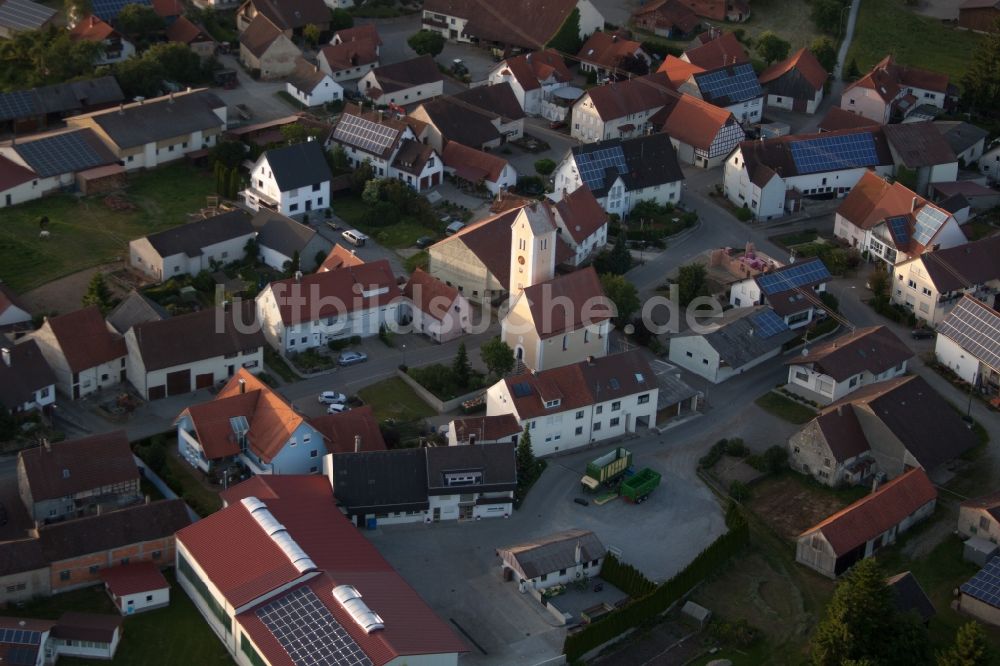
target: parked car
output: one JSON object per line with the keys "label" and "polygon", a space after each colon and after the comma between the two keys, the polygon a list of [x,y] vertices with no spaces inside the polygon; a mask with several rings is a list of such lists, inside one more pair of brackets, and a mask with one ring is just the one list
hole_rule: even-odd
{"label": "parked car", "polygon": [[350,411],[350,407],[344,404],[338,404],[334,403],[327,406],[327,414],[336,414],[345,412]]}
{"label": "parked car", "polygon": [[575,497],[573,501],[578,504],[583,506],[587,506],[589,505],[589,501],[587,499],[579,497]]}
{"label": "parked car", "polygon": [[424,249],[430,246],[434,241],[433,237],[425,236],[420,238],[416,241],[415,246],[419,249]]}
{"label": "parked car", "polygon": [[931,328],[916,328],[911,331],[911,337],[916,340],[923,339],[933,339],[936,335],[936,331]]}
{"label": "parked car", "polygon": [[343,366],[349,366],[367,361],[368,358],[366,353],[353,351],[345,351],[340,354],[338,358],[338,365]]}
{"label": "parked car", "polygon": [[364,246],[368,240],[368,236],[361,232],[353,229],[349,229],[342,232],[342,238],[356,246]]}
{"label": "parked car", "polygon": [[567,126],[567,122],[564,120],[552,120],[549,125],[550,129],[556,130],[561,129]]}
{"label": "parked car", "polygon": [[447,227],[445,232],[446,236],[451,236],[459,232],[466,226],[464,222],[458,221],[452,221]]}
{"label": "parked car", "polygon": [[333,404],[343,404],[347,402],[347,395],[333,391],[325,391],[318,395],[318,402],[324,404],[330,405]]}

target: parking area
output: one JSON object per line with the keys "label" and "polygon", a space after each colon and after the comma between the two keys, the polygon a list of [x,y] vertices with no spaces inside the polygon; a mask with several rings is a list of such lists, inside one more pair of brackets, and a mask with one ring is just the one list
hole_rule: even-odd
{"label": "parking area", "polygon": [[488,50],[468,44],[459,44],[451,42],[446,42],[443,51],[434,59],[442,66],[450,69],[455,59],[461,59],[467,69],[472,83],[484,81],[492,68],[496,65],[496,61]]}
{"label": "parking area", "polygon": [[462,661],[471,664],[535,664],[560,653],[566,631],[529,595],[518,593],[515,582],[503,583],[495,549],[572,527],[592,530],[609,547],[654,580],[664,580],[676,573],[725,530],[722,511],[710,491],[688,471],[675,471],[666,451],[646,446],[647,453],[634,455],[634,468],[653,467],[664,476],[661,484],[643,505],[632,505],[617,499],[603,506],[574,504],[573,499],[582,496],[580,480],[587,461],[612,448],[607,446],[552,459],[520,510],[510,518],[464,523],[419,524],[383,527],[365,533],[389,561],[441,617],[460,626],[480,647]]}

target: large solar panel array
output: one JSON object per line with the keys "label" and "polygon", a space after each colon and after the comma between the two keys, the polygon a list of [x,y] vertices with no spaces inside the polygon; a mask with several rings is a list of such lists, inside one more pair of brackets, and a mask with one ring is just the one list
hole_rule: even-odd
{"label": "large solar panel array", "polygon": [[994,607],[1000,608],[1000,558],[994,557],[971,579],[959,587],[962,592]]}
{"label": "large solar panel array", "polygon": [[981,304],[968,298],[963,298],[952,309],[938,328],[938,333],[944,335],[954,341],[969,353],[994,370],[1000,373],[1000,315]]}
{"label": "large solar panel array", "polygon": [[353,115],[343,115],[333,134],[334,141],[345,143],[369,153],[381,155],[396,141],[400,130]]}
{"label": "large solar panel array", "polygon": [[859,132],[854,134],[833,136],[822,136],[810,139],[791,141],[789,145],[796,168],[801,175],[842,169],[873,166],[879,163],[874,139],[871,132]]}
{"label": "large solar panel array", "polygon": [[35,647],[9,647],[6,651],[6,657],[3,663],[7,666],[33,666],[37,663],[39,648]]}
{"label": "large solar panel array", "polygon": [[767,295],[773,294],[831,279],[830,273],[821,260],[813,258],[772,273],[760,275],[756,278],[758,286]]}
{"label": "large solar panel array", "polygon": [[924,246],[928,245],[931,240],[947,219],[948,215],[939,209],[929,205],[924,205],[916,214],[916,222],[914,234],[914,238],[920,245]]}
{"label": "large solar panel array", "polygon": [[8,629],[0,629],[0,643],[28,645],[39,645],[41,641],[41,632],[28,630],[14,629],[6,628]]}
{"label": "large solar panel array", "polygon": [[907,216],[895,216],[885,219],[895,244],[899,248],[905,249],[909,244],[910,237],[909,232],[909,220]]}
{"label": "large solar panel array", "polygon": [[256,611],[257,616],[274,636],[297,666],[372,666],[372,662],[310,588],[301,587]]}
{"label": "large solar panel array", "polygon": [[128,4],[135,4],[151,6],[151,0],[93,0],[92,5],[93,13],[102,19],[109,22],[113,22],[124,7]]}
{"label": "large solar panel array", "polygon": [[581,152],[575,157],[580,176],[589,189],[596,191],[604,188],[606,171],[609,167],[616,169],[619,174],[627,173],[628,169],[623,150],[620,145],[610,147],[592,151]]}
{"label": "large solar panel array", "polygon": [[723,68],[701,74],[695,74],[694,78],[703,97],[707,101],[720,101],[730,104],[742,102],[762,96],[763,92],[756,74],[749,62],[737,65]]}
{"label": "large solar panel array", "polygon": [[753,322],[756,336],[765,339],[773,336],[779,333],[789,330],[788,326],[783,319],[776,314],[773,310],[766,309],[751,315],[751,321]]}
{"label": "large solar panel array", "polygon": [[44,24],[52,18],[56,10],[30,0],[6,0],[0,7],[0,24],[17,30],[33,30],[41,28]]}
{"label": "large solar panel array", "polygon": [[28,117],[40,113],[33,90],[22,90],[5,93],[0,93],[0,121],[4,121],[9,120]]}
{"label": "large solar panel array", "polygon": [[69,132],[14,145],[19,156],[41,177],[46,177],[83,170],[109,163],[84,138],[83,131]]}

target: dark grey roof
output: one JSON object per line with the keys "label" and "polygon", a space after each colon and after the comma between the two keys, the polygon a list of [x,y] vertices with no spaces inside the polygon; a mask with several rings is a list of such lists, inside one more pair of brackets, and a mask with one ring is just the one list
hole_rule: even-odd
{"label": "dark grey roof", "polygon": [[894,594],[894,600],[898,610],[904,613],[912,611],[916,613],[924,623],[929,622],[936,613],[935,608],[918,582],[911,572],[907,571],[891,577],[886,581]]}
{"label": "dark grey roof", "polygon": [[509,82],[505,82],[499,84],[476,86],[455,94],[452,99],[497,114],[508,121],[523,119],[525,115],[521,106],[517,99]]}
{"label": "dark grey roof", "polygon": [[57,10],[29,0],[5,0],[0,5],[0,25],[13,31],[27,31],[41,29],[55,14]]}
{"label": "dark grey roof", "polygon": [[443,77],[434,60],[429,54],[412,59],[382,66],[372,70],[379,89],[384,93],[389,93],[408,88],[438,81],[443,81]]}
{"label": "dark grey roof", "polygon": [[954,214],[966,208],[970,208],[970,204],[963,194],[955,194],[935,204],[950,213]]}
{"label": "dark grey roof", "polygon": [[[621,174],[616,166],[608,166],[604,173],[603,183],[584,181],[590,188],[596,198],[603,198],[620,175],[627,190],[634,191],[649,187],[677,181],[684,179],[670,136],[664,132],[628,139],[613,139],[577,146],[571,149],[579,169],[581,166],[581,157],[596,153],[619,151],[624,160],[625,172]],[[600,181],[600,172],[596,176]]]}
{"label": "dark grey roof", "polygon": [[423,103],[422,107],[430,120],[446,141],[452,141],[477,149],[482,149],[484,144],[498,140],[500,136],[499,129],[492,123],[499,117],[496,113],[448,96],[441,96]]}
{"label": "dark grey roof", "polygon": [[241,352],[257,352],[265,343],[263,332],[255,324],[255,313],[252,301],[244,301],[241,308],[231,308],[224,312],[216,307],[165,319],[137,324],[132,329],[145,372],[185,365],[198,361]]}
{"label": "dark grey roof", "polygon": [[55,376],[34,339],[30,339],[25,342],[15,345],[8,343],[1,345],[10,350],[10,366],[0,359],[0,404],[11,410],[27,402],[32,401],[34,392],[44,387],[55,385]]}
{"label": "dark grey roof", "polygon": [[301,57],[297,57],[295,69],[287,76],[287,82],[300,91],[307,93],[312,93],[315,89],[328,75],[326,74],[315,65]]}
{"label": "dark grey roof", "polygon": [[158,304],[138,292],[133,290],[106,318],[107,322],[119,333],[124,335],[132,326],[146,322],[163,320],[169,317],[169,313]]}
{"label": "dark grey roof", "polygon": [[579,529],[572,529],[542,537],[523,543],[498,549],[498,553],[506,563],[516,566],[525,579],[530,579],[576,565],[576,548],[578,544],[581,549],[581,562],[603,558],[607,550],[593,532]]}
{"label": "dark grey roof", "polygon": [[184,93],[178,93],[173,98],[166,96],[128,105],[121,109],[111,109],[91,114],[94,121],[119,148],[129,148],[191,133],[199,130],[224,129],[226,123],[213,111],[227,106],[213,93],[205,89]]}
{"label": "dark grey roof", "polygon": [[301,253],[317,234],[316,230],[308,226],[295,221],[279,213],[261,208],[253,217],[251,221],[252,225],[257,232],[257,242],[260,246],[269,248],[287,257],[292,257],[293,253],[297,251]]}
{"label": "dark grey roof", "polygon": [[921,122],[884,125],[883,130],[890,145],[901,161],[907,168],[917,168],[951,163],[957,160],[955,153],[946,139],[936,129],[932,122]]}
{"label": "dark grey roof", "polygon": [[423,449],[398,449],[394,450],[334,454],[333,459],[333,476],[334,491],[337,501],[351,513],[376,513],[424,510],[428,508],[426,477],[426,461]]}
{"label": "dark grey roof", "polygon": [[81,129],[76,131],[63,132],[16,143],[13,148],[29,167],[43,178],[82,171],[95,167],[119,162],[116,156],[110,152],[91,129]]}
{"label": "dark grey roof", "polygon": [[656,373],[656,380],[658,388],[657,401],[657,410],[676,405],[681,402],[687,400],[701,392],[690,386],[680,378],[680,374],[675,374],[670,371]]}
{"label": "dark grey roof", "polygon": [[954,152],[958,154],[973,146],[977,143],[986,139],[989,135],[988,131],[979,127],[963,121],[934,121],[934,125],[949,144]]}
{"label": "dark grey roof", "polygon": [[515,490],[516,484],[515,444],[510,442],[485,445],[451,446],[425,448],[427,461],[427,486],[429,495],[453,494],[458,490],[453,486],[448,486],[445,481],[445,474],[449,472],[474,471],[482,472],[483,483],[461,487],[462,492],[497,492]]}
{"label": "dark grey roof", "polygon": [[732,311],[725,316],[735,318],[722,324],[718,329],[703,335],[707,343],[719,353],[720,359],[734,369],[739,368],[756,359],[778,348],[796,337],[796,332],[787,329],[766,337],[762,336],[759,331],[754,331],[754,322],[748,315],[768,309],[759,307],[757,308],[743,308]]}
{"label": "dark grey roof", "polygon": [[308,141],[268,151],[263,155],[269,165],[280,190],[284,192],[330,180],[332,175],[321,145],[318,141]]}
{"label": "dark grey roof", "polygon": [[242,210],[236,210],[190,223],[147,236],[147,240],[163,258],[182,253],[190,257],[201,256],[203,247],[253,233],[250,214]]}
{"label": "dark grey roof", "polygon": [[124,98],[123,92],[114,76],[104,76],[93,79],[56,84],[32,89],[0,93],[0,120],[8,120],[46,114],[60,114],[70,112],[77,112],[87,108],[121,102]]}

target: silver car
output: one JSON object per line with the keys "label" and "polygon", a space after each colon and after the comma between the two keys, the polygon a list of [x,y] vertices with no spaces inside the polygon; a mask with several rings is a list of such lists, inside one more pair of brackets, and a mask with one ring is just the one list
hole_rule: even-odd
{"label": "silver car", "polygon": [[338,360],[338,365],[343,366],[349,366],[367,361],[368,358],[366,353],[353,351],[345,351],[340,354]]}

